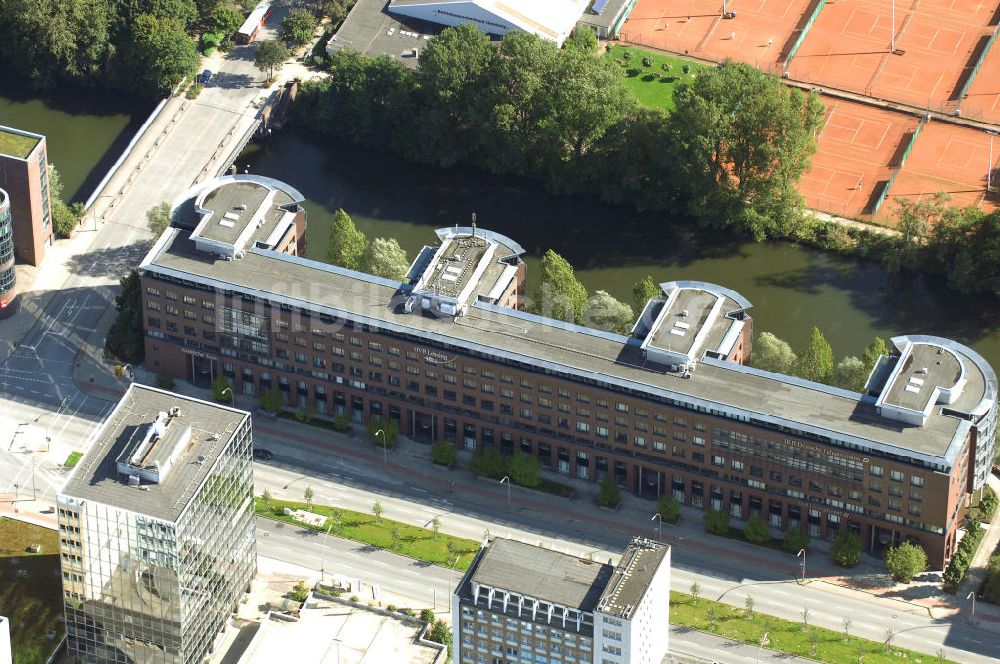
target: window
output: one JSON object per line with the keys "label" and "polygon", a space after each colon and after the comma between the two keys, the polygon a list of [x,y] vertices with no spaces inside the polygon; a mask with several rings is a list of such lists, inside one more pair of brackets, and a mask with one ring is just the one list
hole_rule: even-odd
{"label": "window", "polygon": [[577,422],[576,427],[578,431],[585,433],[589,432],[590,428],[589,423],[585,422]]}
{"label": "window", "polygon": [[704,447],[705,443],[705,438],[698,436],[692,436],[692,444],[697,446]]}
{"label": "window", "polygon": [[924,480],[922,477],[916,476],[911,475],[910,480],[911,485],[917,487],[922,487],[924,484]]}
{"label": "window", "polygon": [[596,430],[598,436],[602,438],[608,438],[609,433],[609,429],[607,427],[599,426]]}
{"label": "window", "polygon": [[723,456],[717,455],[713,455],[712,460],[712,465],[716,466],[721,467],[725,465],[725,460]]}
{"label": "window", "polygon": [[876,477],[883,477],[883,467],[876,465],[871,465],[869,471],[871,476]]}
{"label": "window", "polygon": [[890,470],[890,478],[892,481],[903,482],[904,476],[902,472],[895,470]]}
{"label": "window", "polygon": [[732,468],[737,471],[742,471],[744,468],[744,463],[741,461],[732,458],[731,463]]}
{"label": "window", "polygon": [[629,408],[627,404],[619,402],[618,401],[615,405],[615,409],[619,412],[625,412],[625,413],[629,412]]}

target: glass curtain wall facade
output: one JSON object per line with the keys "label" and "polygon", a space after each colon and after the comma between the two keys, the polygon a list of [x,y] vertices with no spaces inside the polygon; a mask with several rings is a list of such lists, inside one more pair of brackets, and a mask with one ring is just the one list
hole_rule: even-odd
{"label": "glass curtain wall facade", "polygon": [[10,200],[8,194],[0,188],[0,307],[4,306],[15,284],[13,235],[12,220],[10,209]]}
{"label": "glass curtain wall facade", "polygon": [[150,664],[181,664],[201,661],[210,650],[214,639],[246,590],[256,570],[250,426],[249,419],[225,447],[205,481],[200,485],[176,523],[152,518],[119,507],[66,496],[59,496],[59,523],[69,661]]}

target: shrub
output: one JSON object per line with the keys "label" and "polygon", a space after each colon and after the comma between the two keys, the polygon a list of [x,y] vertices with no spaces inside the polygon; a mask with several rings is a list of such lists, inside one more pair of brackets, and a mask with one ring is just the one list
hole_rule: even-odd
{"label": "shrub", "polygon": [[399,428],[394,420],[373,420],[368,425],[367,430],[369,438],[379,447],[386,447],[392,450],[398,441]]}
{"label": "shrub", "polygon": [[1000,498],[996,494],[990,487],[986,487],[984,494],[979,507],[983,520],[989,521],[995,512],[1000,502]]}
{"label": "shrub", "polygon": [[388,604],[386,608],[388,612],[395,612],[397,611],[397,607],[393,604]]}
{"label": "shrub", "polygon": [[996,555],[990,558],[987,568],[987,575],[984,590],[984,596],[986,600],[993,603],[1000,604],[1000,555]]}
{"label": "shrub", "polygon": [[892,576],[895,581],[903,583],[910,583],[914,577],[925,569],[927,565],[927,559],[926,554],[920,545],[909,542],[904,542],[898,546],[891,547],[886,551],[885,560],[886,569]]}
{"label": "shrub", "polygon": [[415,616],[415,612],[410,608],[402,608],[399,612],[407,616],[413,617]]}
{"label": "shrub", "polygon": [[509,474],[512,481],[522,486],[533,487],[539,485],[540,464],[539,459],[519,451],[514,454],[509,463]]}
{"label": "shrub", "polygon": [[352,429],[352,424],[349,418],[345,415],[342,414],[335,417],[332,421],[332,425],[334,430],[340,433],[349,433]]}
{"label": "shrub", "polygon": [[770,529],[767,521],[758,515],[754,515],[750,517],[744,530],[744,536],[748,541],[759,544],[770,541]]}
{"label": "shrub", "polygon": [[307,424],[311,422],[315,415],[315,413],[312,408],[299,408],[294,415],[297,421]]}
{"label": "shrub", "polygon": [[665,62],[661,64],[661,68],[665,71],[669,72],[671,68],[671,64]]}
{"label": "shrub", "polygon": [[796,555],[800,550],[808,548],[810,541],[810,537],[797,528],[792,527],[787,530],[784,535],[783,545],[783,549],[788,552]]}
{"label": "shrub", "polygon": [[447,648],[449,657],[451,655],[453,638],[451,629],[441,620],[437,620],[434,624],[432,628],[427,634],[427,638],[432,641],[445,645]]}
{"label": "shrub", "polygon": [[433,463],[444,466],[451,466],[455,461],[457,454],[457,450],[453,444],[447,441],[438,441],[432,445],[431,452],[431,456]]}
{"label": "shrub", "polygon": [[352,603],[357,603],[360,601],[358,597],[355,595],[353,595],[349,598]]}
{"label": "shrub", "polygon": [[662,520],[675,525],[679,521],[680,515],[680,503],[675,497],[660,496],[658,503],[658,511]]}
{"label": "shrub", "polygon": [[720,535],[728,534],[730,527],[730,515],[720,510],[710,509],[704,514],[704,524],[707,531],[713,534]]}
{"label": "shrub", "polygon": [[983,528],[978,520],[969,520],[966,526],[966,532],[953,555],[944,573],[944,583],[946,588],[952,591],[956,590],[964,577],[971,563],[977,549],[984,535]]}
{"label": "shrub", "polygon": [[288,594],[288,598],[296,602],[301,602],[305,601],[309,593],[309,591],[304,584],[304,582],[298,582]]}
{"label": "shrub", "polygon": [[687,63],[682,66],[682,70],[684,74],[689,74],[690,72],[690,67]]}
{"label": "shrub", "polygon": [[850,568],[856,565],[860,560],[862,552],[862,546],[858,534],[848,528],[842,528],[838,532],[830,548],[830,554],[833,561],[838,565],[845,568]]}
{"label": "shrub", "polygon": [[506,461],[497,448],[489,447],[477,452],[473,454],[471,461],[471,470],[478,476],[499,479],[507,474]]}
{"label": "shrub", "polygon": [[428,623],[433,623],[435,620],[435,615],[433,610],[424,608],[420,613],[420,618],[423,622]]}
{"label": "shrub", "polygon": [[230,404],[234,399],[234,395],[232,386],[226,377],[220,376],[211,383],[211,387],[213,394],[213,398],[216,402]]}
{"label": "shrub", "polygon": [[652,58],[648,57],[643,57],[642,62],[643,66],[648,68],[653,66],[653,63]]}
{"label": "shrub", "polygon": [[621,493],[620,488],[612,475],[609,473],[604,476],[600,483],[599,490],[599,505],[606,507],[617,507],[621,501]]}
{"label": "shrub", "polygon": [[264,410],[274,413],[278,413],[283,408],[283,398],[280,390],[276,387],[273,387],[268,390],[260,394],[259,403]]}

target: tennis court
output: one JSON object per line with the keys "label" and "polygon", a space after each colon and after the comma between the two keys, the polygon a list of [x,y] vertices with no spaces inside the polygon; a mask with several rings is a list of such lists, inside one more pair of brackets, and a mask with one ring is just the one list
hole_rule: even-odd
{"label": "tennis court", "polygon": [[[824,7],[789,66],[789,73],[792,78],[928,108],[946,109],[973,57],[975,48],[980,39],[991,32],[988,25],[995,7],[977,3],[943,0],[918,4],[896,3],[895,23],[891,16],[890,3],[876,0],[855,0],[851,2],[831,2]],[[893,28],[895,27],[895,55],[891,52]]]}
{"label": "tennis court", "polygon": [[823,97],[826,113],[817,141],[817,151],[812,160],[812,167],[801,179],[798,187],[808,207],[843,216],[859,218],[866,216],[874,196],[879,193],[892,172],[891,165],[905,147],[917,125],[916,117],[859,103]]}
{"label": "tennis court", "polygon": [[745,62],[766,70],[773,70],[792,33],[810,5],[810,0],[727,0],[726,12],[735,12],[735,18],[722,18],[722,0],[711,2],[692,0],[639,0],[620,32],[622,40],[679,53],[687,53],[702,58],[719,61],[729,58]]}
{"label": "tennis court", "polygon": [[962,116],[995,123],[1000,123],[1000,40],[998,40],[990,50],[979,69],[978,73],[968,89],[966,97],[961,102]]}
{"label": "tennis court", "polygon": [[[959,206],[975,206],[987,211],[996,209],[1000,201],[995,194],[986,199],[986,182],[990,151],[990,134],[980,130],[931,120],[922,130],[904,166],[896,177],[887,199],[877,215],[880,221],[894,222],[898,199],[918,200],[942,192],[950,194],[952,204]],[[1000,140],[994,147],[992,167],[996,169],[1000,151]]]}

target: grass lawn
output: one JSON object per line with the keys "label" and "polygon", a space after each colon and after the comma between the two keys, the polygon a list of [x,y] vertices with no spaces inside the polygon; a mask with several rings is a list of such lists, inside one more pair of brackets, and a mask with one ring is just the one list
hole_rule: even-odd
{"label": "grass lawn", "polygon": [[[608,49],[606,57],[619,64],[625,74],[625,84],[635,95],[641,105],[670,112],[674,109],[673,91],[680,81],[693,81],[696,73],[710,66],[633,47],[616,45]],[[646,67],[643,64],[644,58],[650,58],[652,67]],[[689,65],[689,74],[684,74],[683,65]],[[631,61],[626,60],[626,53],[631,54]],[[669,71],[664,69],[664,64],[669,65]]]}
{"label": "grass lawn", "polygon": [[[376,524],[374,515],[343,509],[343,522],[340,530],[335,524],[329,533],[348,539],[372,545],[423,561],[448,567],[455,559],[449,559],[448,542],[453,543],[455,553],[459,556],[455,569],[463,571],[468,568],[481,545],[478,541],[456,537],[440,533],[436,538],[432,530],[415,526],[385,518],[384,513],[380,524]],[[271,499],[265,508],[262,498],[256,500],[257,515],[324,532],[324,527],[313,527],[282,514],[283,508],[307,510],[306,503]],[[314,504],[310,512],[330,517],[333,513],[334,507]],[[400,537],[398,547],[393,543],[393,529],[398,529]],[[333,521],[327,521],[327,526]]]}
{"label": "grass lawn", "polygon": [[25,136],[5,131],[0,131],[0,154],[11,155],[22,159],[26,158],[38,143],[40,139]]}
{"label": "grass lawn", "polygon": [[74,468],[82,457],[84,453],[76,451],[71,452],[64,463],[65,468]]}
{"label": "grass lawn", "polygon": [[852,637],[845,641],[843,632],[810,626],[804,630],[802,622],[796,622],[756,613],[749,619],[744,610],[703,598],[696,600],[689,594],[671,592],[670,609],[670,620],[672,624],[694,628],[746,643],[759,644],[764,633],[768,632],[768,642],[765,646],[777,651],[806,657],[832,664],[844,664],[862,661],[866,664],[885,664],[903,661],[913,663],[952,662],[934,655],[928,655],[893,646],[887,651],[884,643]]}
{"label": "grass lawn", "polygon": [[[58,536],[56,531],[5,518],[0,518],[0,614],[10,617],[13,655],[14,662],[29,664],[45,662],[58,643],[64,632],[58,617],[62,614],[62,592],[58,545]],[[42,552],[38,554],[27,553],[27,547],[35,543],[42,544]],[[50,631],[54,633],[54,639],[49,638]]]}

